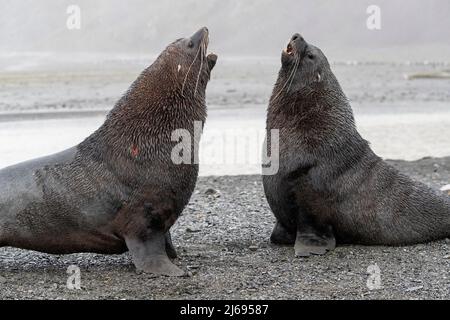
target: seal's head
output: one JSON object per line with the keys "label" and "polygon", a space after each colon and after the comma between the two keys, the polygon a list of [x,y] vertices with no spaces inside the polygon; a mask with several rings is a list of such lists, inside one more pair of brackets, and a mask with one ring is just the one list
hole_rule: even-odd
{"label": "seal's head", "polygon": [[163,154],[161,149],[166,148],[169,156],[163,159],[170,161],[170,151],[173,141],[169,139],[174,130],[181,129],[194,130],[195,121],[205,122],[206,112],[205,93],[207,84],[210,78],[210,73],[215,65],[217,58],[215,54],[206,55],[209,39],[209,30],[205,27],[199,30],[190,37],[176,40],[168,45],[150,66],[141,73],[111,111],[101,131],[106,133],[108,146],[114,144],[113,152],[118,153],[118,143],[124,146],[123,153],[134,158],[159,154]]}
{"label": "seal's head", "polygon": [[269,128],[291,128],[297,136],[288,141],[293,141],[300,136],[309,140],[307,144],[313,148],[321,143],[325,144],[347,131],[353,131],[354,123],[353,114],[349,103],[338,81],[333,73],[326,57],[320,49],[308,43],[300,34],[296,33],[291,38],[281,56],[281,68],[270,99],[267,122]]}
{"label": "seal's head", "polygon": [[291,38],[287,46],[283,51],[281,57],[282,65],[276,85],[273,98],[278,97],[283,94],[306,93],[318,93],[324,88],[324,84],[329,83],[337,84],[337,81],[332,72],[330,66],[326,57],[320,49],[306,42],[300,34],[296,33]]}
{"label": "seal's head", "polygon": [[161,54],[156,61],[161,60],[165,62],[170,61],[170,64],[164,63],[171,68],[168,73],[175,81],[181,89],[183,95],[203,93],[210,76],[210,72],[215,66],[217,59],[217,55],[212,53],[207,54],[207,50],[209,42],[209,30],[204,26],[190,37],[178,39],[169,45]]}

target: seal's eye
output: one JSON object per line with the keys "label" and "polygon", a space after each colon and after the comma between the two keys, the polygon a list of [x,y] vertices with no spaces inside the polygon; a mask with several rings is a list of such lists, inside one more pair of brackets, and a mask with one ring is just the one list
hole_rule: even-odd
{"label": "seal's eye", "polygon": [[306,56],[310,59],[312,60],[316,57],[311,53],[310,53]]}
{"label": "seal's eye", "polygon": [[194,45],[193,41],[191,41],[193,40],[189,41],[188,46],[190,48],[192,48]]}

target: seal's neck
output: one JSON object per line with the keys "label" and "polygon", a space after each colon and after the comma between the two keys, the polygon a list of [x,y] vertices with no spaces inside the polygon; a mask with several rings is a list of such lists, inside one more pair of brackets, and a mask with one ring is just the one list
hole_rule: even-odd
{"label": "seal's neck", "polygon": [[190,120],[204,121],[206,116],[206,108],[205,103],[204,90],[195,95],[189,89],[182,93],[182,77],[175,75],[169,63],[161,63],[158,58],[150,67],[143,71],[130,87],[123,97],[117,103],[109,115],[105,125],[120,128],[128,129],[128,132],[142,130],[142,134],[159,134],[189,125]]}
{"label": "seal's neck", "polygon": [[334,76],[330,76],[319,82],[297,87],[283,91],[282,86],[283,81],[278,80],[273,91],[268,110],[268,124],[271,122],[278,122],[282,119],[281,123],[287,126],[296,127],[300,129],[317,128],[322,125],[328,129],[336,128],[337,129],[342,126],[347,127],[355,127],[353,113],[350,105],[338,82]]}
{"label": "seal's neck", "polygon": [[[172,133],[179,129],[186,130],[194,136],[196,122],[204,123],[206,116],[206,109],[204,96],[198,95],[194,98],[187,95],[181,95],[181,86],[175,83],[167,68],[158,64],[154,64],[144,71],[135,81],[109,114],[103,125],[92,135],[79,145],[81,150],[88,150],[88,154],[95,154],[107,162],[109,158],[118,159],[123,162],[138,163],[145,163],[155,158],[159,160],[164,159],[170,162],[170,153],[174,143],[171,138]],[[118,163],[117,159],[114,163]]]}
{"label": "seal's neck", "polygon": [[174,116],[179,112],[188,112],[194,114],[201,111],[205,104],[205,88],[199,88],[195,94],[191,88],[190,83],[183,88],[183,83],[184,79],[182,75],[177,74],[169,63],[163,63],[158,58],[152,65],[142,72],[115,106],[111,113],[121,114],[121,117],[143,117],[150,119],[154,117],[156,113],[169,113]]}

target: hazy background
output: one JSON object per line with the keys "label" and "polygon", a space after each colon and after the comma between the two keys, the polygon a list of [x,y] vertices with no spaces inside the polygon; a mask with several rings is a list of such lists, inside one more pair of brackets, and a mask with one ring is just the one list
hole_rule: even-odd
{"label": "hazy background", "polygon": [[[361,58],[357,50],[396,47],[419,48],[419,52],[407,52],[420,59],[448,59],[450,50],[426,50],[430,47],[448,47],[450,43],[450,1],[446,0],[370,0],[317,0],[313,1],[291,0],[270,1],[266,0],[202,0],[171,0],[167,1],[135,0],[0,0],[0,50],[4,52],[19,51],[57,51],[61,52],[90,51],[157,53],[161,51],[168,41],[184,36],[205,25],[211,29],[213,47],[222,54],[268,56],[276,55],[292,33],[300,32],[309,40],[328,50],[335,50],[339,55],[333,58],[350,60]],[[71,31],[66,28],[66,7],[72,4],[80,5],[82,21],[82,30]],[[382,9],[382,30],[373,31],[366,29],[367,7],[373,3]],[[389,57],[397,59],[396,53],[390,52]],[[401,57],[405,57],[405,52],[400,52]]]}
{"label": "hazy background", "polygon": [[[259,155],[263,137],[259,134],[264,128],[267,104],[280,66],[280,52],[294,32],[301,32],[307,41],[320,47],[331,63],[332,68],[352,105],[359,131],[370,141],[375,152],[386,158],[416,159],[427,156],[450,156],[450,0],[394,0],[374,1],[356,0],[314,1],[220,0],[130,1],[108,0],[0,0],[0,167],[62,150],[80,142],[103,123],[106,114],[141,71],[173,40],[190,35],[203,25],[210,29],[210,51],[217,53],[219,58],[207,90],[208,117],[202,141],[201,175],[260,173]],[[81,30],[69,30],[66,25],[68,5],[78,5],[81,10]],[[381,30],[369,30],[366,25],[368,5],[378,5],[381,10]],[[243,156],[243,161],[223,165],[222,154]],[[246,142],[244,146],[238,146],[235,141]]]}

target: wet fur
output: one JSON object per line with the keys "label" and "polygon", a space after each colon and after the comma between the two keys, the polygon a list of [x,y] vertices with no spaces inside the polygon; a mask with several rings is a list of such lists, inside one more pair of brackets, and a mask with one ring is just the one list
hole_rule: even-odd
{"label": "wet fur", "polygon": [[90,252],[107,253],[121,253],[127,250],[126,236],[145,242],[145,235],[155,230],[159,233],[167,233],[189,200],[195,186],[198,174],[198,164],[174,165],[171,160],[171,151],[177,142],[171,141],[172,130],[182,128],[194,133],[194,121],[204,122],[206,118],[205,91],[215,60],[210,62],[204,54],[200,58],[195,58],[195,51],[187,51],[180,45],[186,40],[180,39],[167,47],[150,67],[144,70],[114,107],[101,127],[84,141],[75,147],[54,155],[26,162],[0,170],[0,245],[17,247],[52,253]]}
{"label": "wet fur", "polygon": [[[272,241],[282,244],[288,242],[292,244],[305,227],[320,237],[330,227],[338,243],[403,245],[430,241],[450,236],[450,201],[448,197],[402,174],[374,154],[369,145],[357,132],[351,107],[331,69],[326,58],[319,49],[306,43],[296,45],[295,55],[302,61],[295,67],[295,59],[283,54],[281,67],[268,109],[267,129],[280,129],[280,168],[277,174],[263,177],[265,193],[270,206],[278,221],[272,236]],[[292,79],[288,80],[293,68],[297,69]],[[288,81],[292,81],[290,87],[283,85]],[[308,53],[312,53],[313,59],[308,59]]]}

